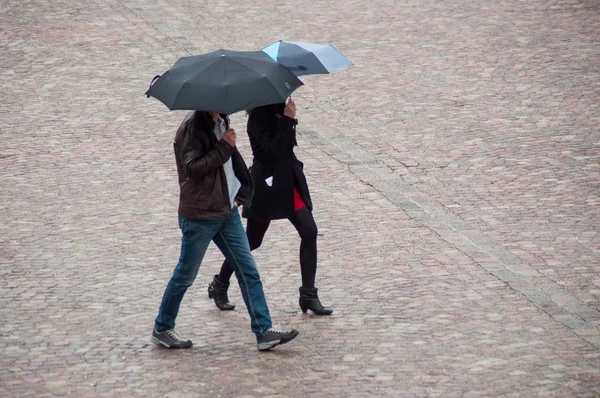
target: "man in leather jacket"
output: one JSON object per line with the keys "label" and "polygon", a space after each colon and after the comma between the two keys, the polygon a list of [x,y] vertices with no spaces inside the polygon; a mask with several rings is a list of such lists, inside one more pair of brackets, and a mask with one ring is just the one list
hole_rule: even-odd
{"label": "man in leather jacket", "polygon": [[191,340],[182,338],[174,329],[179,307],[185,293],[195,280],[202,260],[211,241],[215,243],[233,267],[251,320],[251,328],[257,337],[258,350],[264,351],[292,340],[298,335],[298,331],[273,327],[260,278],[238,211],[238,205],[250,206],[253,190],[252,181],[246,165],[236,147],[236,132],[229,127],[228,117],[214,112],[195,111],[189,114],[179,127],[174,142],[174,149],[179,179],[180,192],[179,201],[179,225],[182,232],[182,241],[179,261],[164,293],[152,335],[152,341],[157,345],[169,348],[187,348],[192,346]]}

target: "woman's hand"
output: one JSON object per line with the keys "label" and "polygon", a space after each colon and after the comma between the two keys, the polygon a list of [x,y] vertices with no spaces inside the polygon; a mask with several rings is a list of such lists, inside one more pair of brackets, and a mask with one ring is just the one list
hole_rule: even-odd
{"label": "woman's hand", "polygon": [[291,98],[289,102],[284,109],[284,115],[290,118],[295,119],[296,117],[296,107],[295,103]]}

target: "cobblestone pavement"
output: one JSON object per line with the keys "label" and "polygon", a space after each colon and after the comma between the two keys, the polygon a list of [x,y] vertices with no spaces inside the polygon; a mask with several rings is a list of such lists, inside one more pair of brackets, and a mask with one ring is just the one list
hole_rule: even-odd
{"label": "cobblestone pavement", "polygon": [[[241,397],[343,397],[517,396],[596,397],[600,392],[600,6],[597,0],[533,1],[346,0],[298,1],[82,0],[3,0],[0,4],[0,311],[0,397],[90,396]],[[180,56],[219,49],[258,49],[280,38],[333,43],[353,60],[356,66],[327,76],[308,76],[295,96],[300,120],[298,156],[305,164],[320,232],[318,285],[323,302],[336,310],[331,318],[302,315],[297,306],[299,239],[288,222],[275,222],[256,255],[274,321],[296,327],[302,332],[294,342],[267,353],[258,353],[238,289],[230,289],[236,312],[219,312],[206,295],[206,287],[222,258],[212,246],[197,281],[185,297],[177,328],[196,342],[191,350],[171,352],[148,343],[160,297],[178,257],[180,233],[176,221],[177,187],[171,140],[183,113],[167,111],[158,101],[142,96],[151,78],[167,69]],[[244,115],[233,116],[234,127],[243,132]],[[248,141],[240,138],[240,151],[250,160]]]}

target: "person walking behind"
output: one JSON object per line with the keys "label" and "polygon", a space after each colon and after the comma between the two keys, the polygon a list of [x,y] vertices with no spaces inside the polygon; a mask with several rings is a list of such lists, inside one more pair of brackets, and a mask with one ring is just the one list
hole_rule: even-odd
{"label": "person walking behind", "polygon": [[[282,103],[254,108],[249,113],[247,130],[253,154],[253,164],[250,170],[255,186],[255,190],[251,206],[243,208],[243,216],[248,218],[246,231],[251,251],[259,247],[272,220],[287,218],[293,225],[301,238],[300,251],[300,262],[302,285],[299,289],[299,306],[304,313],[310,310],[317,315],[330,315],[334,310],[322,306],[315,283],[317,264],[317,227],[312,214],[312,204],[302,164],[296,157],[293,150],[296,144],[296,105],[291,99],[288,104]],[[223,310],[232,310],[236,307],[229,302],[227,292],[233,271],[231,262],[227,258],[222,265],[219,275],[215,275],[208,289],[209,298],[213,298],[217,307]]]}
{"label": "person walking behind", "polygon": [[212,112],[195,111],[189,114],[180,125],[174,140],[174,149],[180,186],[179,207],[179,226],[182,231],[182,240],[179,261],[164,293],[152,335],[152,343],[169,348],[187,348],[192,346],[192,341],[182,337],[174,330],[175,322],[183,296],[197,276],[201,262],[211,241],[217,245],[235,272],[251,321],[251,329],[257,337],[257,348],[262,351],[293,340],[298,334],[297,329],[285,330],[273,327],[259,274],[246,237],[238,210],[238,204],[250,205],[253,188],[251,177],[241,156],[236,147],[236,131],[229,128],[228,117]]}

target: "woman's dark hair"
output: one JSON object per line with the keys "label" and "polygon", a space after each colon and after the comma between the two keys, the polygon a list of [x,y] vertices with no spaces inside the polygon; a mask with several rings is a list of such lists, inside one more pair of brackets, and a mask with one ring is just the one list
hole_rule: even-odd
{"label": "woman's dark hair", "polygon": [[210,113],[205,111],[195,111],[192,122],[193,124],[193,131],[197,131],[212,132],[214,128],[215,123]]}
{"label": "woman's dark hair", "polygon": [[281,103],[272,104],[260,106],[255,108],[250,108],[246,110],[246,114],[249,118],[254,109],[266,109],[270,111],[274,110],[278,110],[283,111],[286,105],[284,101]]}

